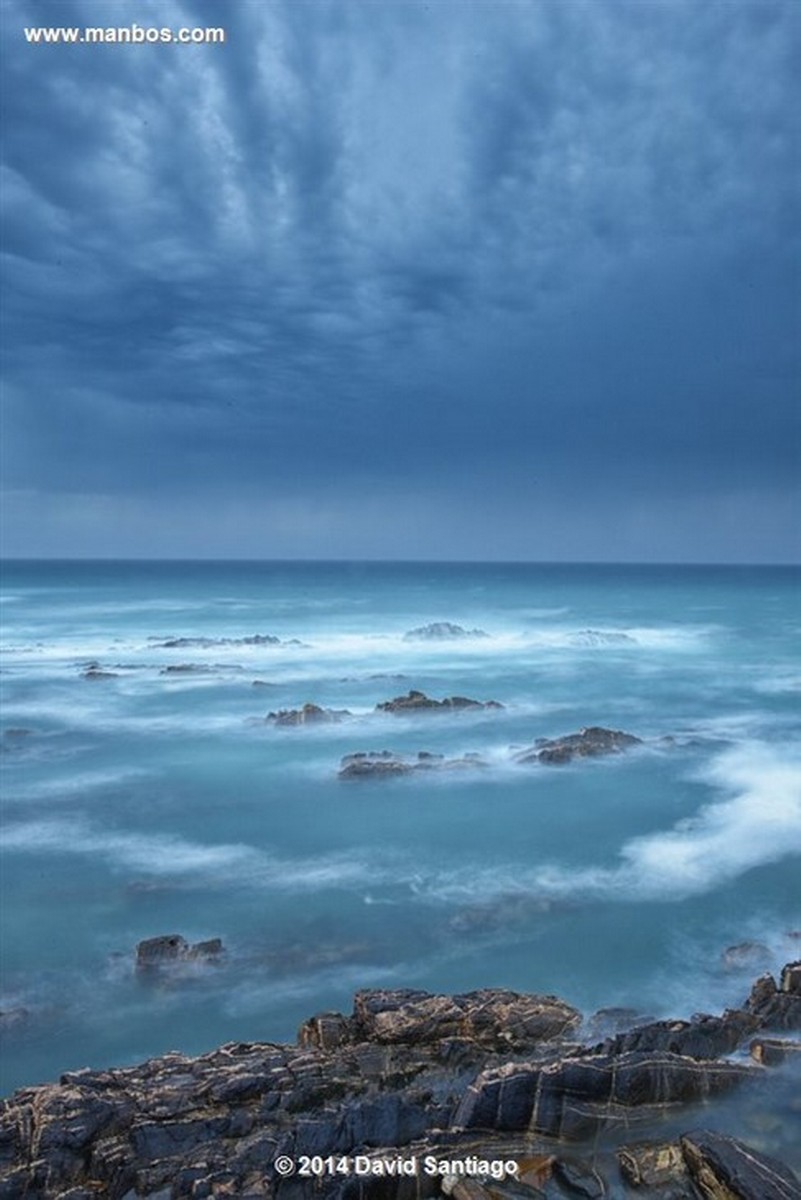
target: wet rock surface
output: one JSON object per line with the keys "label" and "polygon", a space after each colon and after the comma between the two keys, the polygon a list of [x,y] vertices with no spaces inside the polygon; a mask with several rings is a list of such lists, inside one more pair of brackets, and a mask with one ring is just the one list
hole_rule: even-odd
{"label": "wet rock surface", "polygon": [[[448,1194],[459,1200],[527,1200],[628,1195],[695,1200],[799,1200],[801,1189],[792,1171],[767,1153],[697,1123],[699,1100],[712,1115],[716,1097],[765,1084],[769,1067],[720,1057],[732,1038],[760,1018],[746,1008],[687,1022],[654,1022],[591,1047],[577,1041],[582,1015],[560,998],[489,989],[451,996],[406,989],[357,992],[351,1014],[321,1013],[303,1023],[296,1046],[236,1042],[195,1058],[174,1052],[127,1069],[70,1071],[57,1084],[19,1090],[0,1109],[0,1200],[83,1200],[100,1196],[115,1200],[222,1196],[407,1200]],[[177,961],[217,943],[190,945],[177,934],[140,943],[137,954],[148,966]],[[347,1169],[296,1174],[304,1157],[346,1156]],[[668,1118],[682,1131],[653,1141],[632,1139],[630,1131]],[[471,1164],[500,1159],[515,1162],[514,1174],[494,1178]],[[773,995],[794,996],[798,963],[784,970]],[[728,1032],[687,1046],[688,1030],[705,1028],[711,1020]],[[293,1173],[281,1175],[274,1165],[282,1154],[293,1159]],[[390,1164],[412,1159],[416,1169],[404,1176]],[[677,1049],[663,1048],[669,1037],[686,1039]],[[362,1178],[352,1175],[357,1154],[365,1169]]]}

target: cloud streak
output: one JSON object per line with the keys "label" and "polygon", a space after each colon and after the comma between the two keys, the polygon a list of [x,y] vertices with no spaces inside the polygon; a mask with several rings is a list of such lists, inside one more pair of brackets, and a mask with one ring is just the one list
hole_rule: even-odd
{"label": "cloud streak", "polygon": [[[146,538],[123,533],[122,507],[143,531],[159,503],[201,517],[204,492],[237,509],[343,512],[367,494],[390,539],[402,528],[393,514],[399,489],[429,503],[429,536],[419,540],[418,554],[444,554],[449,537],[466,544],[483,520],[475,496],[490,497],[513,556],[554,555],[564,536],[532,549],[525,515],[534,512],[569,525],[567,547],[580,558],[597,542],[596,500],[624,525],[647,491],[658,531],[669,532],[673,500],[694,495],[697,513],[725,509],[731,495],[761,496],[756,526],[785,511],[797,494],[798,179],[793,164],[801,20],[794,5],[773,2],[699,6],[690,3],[388,4],[369,12],[356,3],[246,5],[225,10],[224,47],[32,47],[18,35],[24,24],[97,24],[96,5],[14,2],[5,20],[14,41],[6,73],[5,245],[7,287],[6,552],[45,552],[56,531],[48,512],[75,511],[87,495],[110,514],[90,538],[82,519],[59,531],[72,553],[139,553]],[[147,2],[115,6],[115,22],[180,26],[221,23],[218,5]],[[702,540],[689,520],[680,541],[681,557],[709,557],[714,541],[747,558],[762,554],[757,536],[720,523]],[[328,544],[334,553],[381,552],[368,525],[353,512]],[[600,556],[651,556],[643,543],[622,540]],[[799,549],[785,525],[771,557],[792,558]],[[299,522],[296,552],[315,553],[318,539]],[[471,557],[493,556],[491,536],[475,536]],[[590,481],[591,504],[566,506]],[[174,552],[151,528],[150,545]],[[227,553],[219,535],[206,552]],[[443,512],[463,513],[456,530]]]}

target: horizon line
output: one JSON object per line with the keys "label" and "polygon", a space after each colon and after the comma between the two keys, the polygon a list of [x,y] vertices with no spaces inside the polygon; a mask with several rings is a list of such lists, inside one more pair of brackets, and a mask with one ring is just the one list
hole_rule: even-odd
{"label": "horizon line", "polygon": [[132,564],[218,564],[225,563],[247,565],[273,564],[288,565],[400,565],[508,566],[585,566],[630,567],[742,567],[788,568],[801,567],[801,560],[771,561],[754,560],[724,561],[694,560],[578,559],[517,558],[503,559],[457,558],[380,558],[338,557],[328,558],[306,557],[287,557],[189,556],[170,557],[162,555],[151,557],[141,555],[125,557],[112,556],[0,555],[0,566],[17,563]]}

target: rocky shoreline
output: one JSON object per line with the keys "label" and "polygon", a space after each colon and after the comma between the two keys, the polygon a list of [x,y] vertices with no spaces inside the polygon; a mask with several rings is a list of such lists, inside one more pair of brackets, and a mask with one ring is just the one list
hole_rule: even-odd
{"label": "rocky shoreline", "polygon": [[[778,981],[769,974],[758,978],[741,1007],[689,1020],[634,1022],[598,1042],[576,1008],[557,998],[490,989],[450,997],[406,989],[357,992],[352,1014],[321,1013],[302,1024],[296,1045],[234,1043],[195,1058],[173,1052],[126,1069],[70,1071],[56,1084],[17,1090],[0,1111],[0,1200],[145,1200],[216,1196],[414,1200],[446,1194],[460,1200],[523,1200],[633,1196],[665,1200],[800,1200],[801,1186],[790,1168],[755,1146],[719,1132],[720,1105],[734,1094],[754,1099],[770,1081],[789,1087],[790,1107],[801,1122],[801,1046],[786,1033],[801,1029],[801,962],[786,964]],[[217,944],[162,946],[156,938],[141,959],[219,952]]]}

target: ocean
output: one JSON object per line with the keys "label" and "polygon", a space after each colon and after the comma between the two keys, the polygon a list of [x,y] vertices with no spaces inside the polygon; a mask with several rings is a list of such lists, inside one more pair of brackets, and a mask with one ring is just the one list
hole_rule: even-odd
{"label": "ocean", "polygon": [[[2,1091],[51,1080],[70,1068],[129,1064],[172,1049],[195,1054],[227,1041],[293,1041],[299,1022],[318,1010],[350,1010],[354,990],[378,985],[450,992],[493,986],[557,994],[589,1014],[600,1007],[623,1006],[651,1016],[685,1016],[742,1002],[754,977],[801,955],[801,604],[797,568],[424,563],[16,562],[2,569]],[[525,749],[591,725],[627,731],[642,741],[624,753],[554,765],[518,761]],[[135,970],[136,944],[163,934],[223,941],[224,956],[153,974]],[[420,751],[471,763],[354,780],[337,777],[344,755],[386,749],[413,762]],[[500,707],[390,713],[375,706],[411,691],[496,701]],[[308,703],[349,714],[336,722],[293,726],[266,717]]]}

